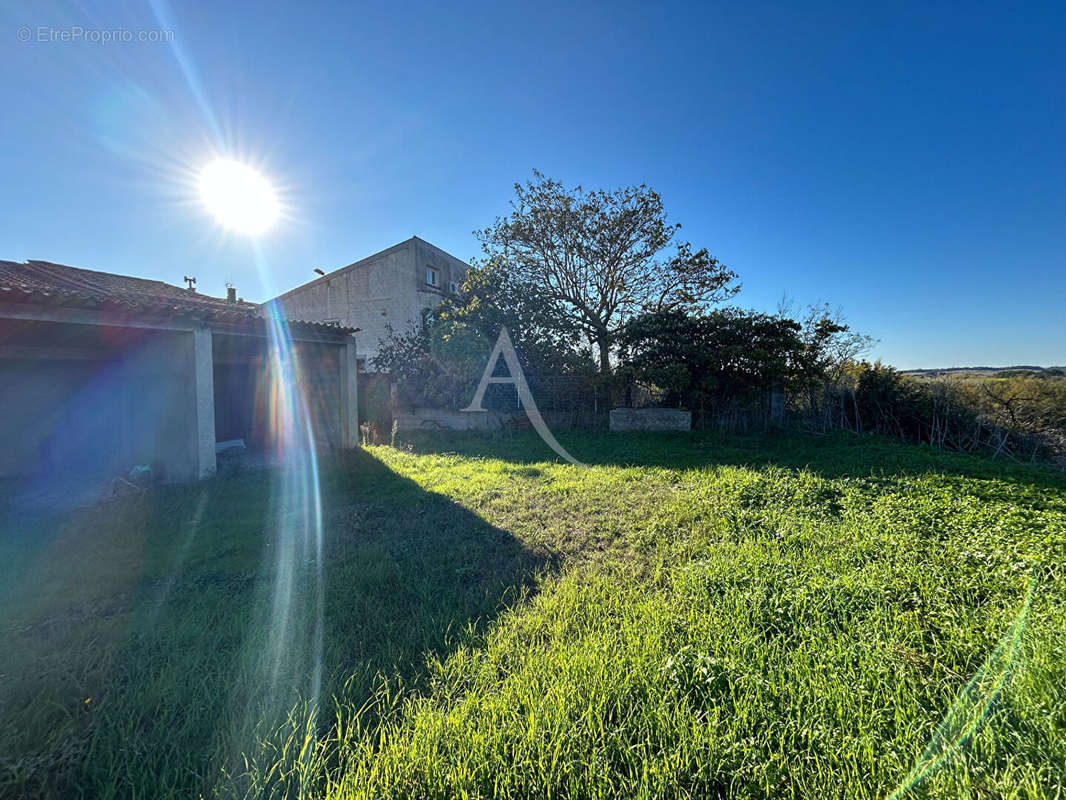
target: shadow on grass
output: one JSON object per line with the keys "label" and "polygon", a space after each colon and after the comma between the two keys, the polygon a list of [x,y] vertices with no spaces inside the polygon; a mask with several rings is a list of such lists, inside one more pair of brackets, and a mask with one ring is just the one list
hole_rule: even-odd
{"label": "shadow on grass", "polygon": [[[322,471],[323,530],[321,584],[312,569],[297,568],[282,648],[271,634],[277,623],[278,540],[273,527],[286,524],[270,499],[278,492],[279,473],[265,470],[157,492],[58,517],[6,517],[0,530],[0,603],[5,647],[0,656],[0,795],[65,797],[150,796],[188,797],[211,793],[227,775],[239,781],[243,754],[269,743],[270,731],[303,699],[311,670],[322,669],[320,730],[329,728],[333,696],[358,706],[372,696],[382,677],[415,689],[423,679],[427,655],[446,653],[530,591],[533,574],[553,566],[512,537],[444,496],[429,493],[362,451]],[[320,612],[325,627],[320,648],[309,647],[312,618]]]}

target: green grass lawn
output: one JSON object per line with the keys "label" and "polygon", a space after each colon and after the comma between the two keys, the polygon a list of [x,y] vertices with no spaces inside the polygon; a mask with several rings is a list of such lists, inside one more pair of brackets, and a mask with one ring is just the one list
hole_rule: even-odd
{"label": "green grass lawn", "polygon": [[5,514],[0,542],[0,793],[11,796],[84,797],[635,797],[1060,798],[1066,796],[1066,478],[1060,474],[851,435],[749,437],[568,435],[562,442],[588,469],[560,464],[535,436],[475,437],[418,440],[402,451],[378,446],[322,467],[322,542],[308,537],[291,475],[259,471],[173,488],[62,516]]}

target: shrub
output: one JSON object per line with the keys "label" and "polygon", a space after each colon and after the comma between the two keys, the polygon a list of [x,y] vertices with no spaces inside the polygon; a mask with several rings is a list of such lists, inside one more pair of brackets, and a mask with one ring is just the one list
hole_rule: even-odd
{"label": "shrub", "polygon": [[979,451],[1029,460],[1052,457],[1056,450],[1054,432],[1062,429],[1066,402],[1055,402],[1053,394],[1044,403],[1031,407],[1020,404],[1023,394],[999,385],[1003,381],[1025,384],[1031,379],[1018,377],[1007,379],[994,378],[963,382],[958,379],[929,380],[903,375],[891,367],[878,363],[863,362],[849,367],[840,380],[824,387],[821,407],[816,410],[818,421],[823,427],[840,427],[860,432],[874,432],[944,448],[968,452]]}

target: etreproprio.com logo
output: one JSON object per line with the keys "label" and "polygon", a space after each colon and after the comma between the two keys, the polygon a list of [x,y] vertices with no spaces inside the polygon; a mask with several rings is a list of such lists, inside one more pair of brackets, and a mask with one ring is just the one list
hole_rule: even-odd
{"label": "etreproprio.com logo", "polygon": [[47,43],[77,43],[108,44],[141,42],[146,43],[168,43],[174,41],[174,31],[164,29],[86,28],[79,26],[61,27],[24,25],[17,28],[16,39],[20,42]]}

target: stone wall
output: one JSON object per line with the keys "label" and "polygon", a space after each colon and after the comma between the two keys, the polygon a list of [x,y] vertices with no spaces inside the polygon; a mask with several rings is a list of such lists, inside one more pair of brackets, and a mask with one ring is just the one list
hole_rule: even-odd
{"label": "stone wall", "polygon": [[416,431],[448,430],[455,431],[486,431],[499,430],[509,425],[515,415],[495,411],[469,412],[441,409],[417,408],[407,412],[394,412],[394,427],[397,433]]}
{"label": "stone wall", "polygon": [[610,431],[615,432],[642,431],[691,431],[691,412],[679,409],[653,408],[636,409],[626,408],[617,408],[610,411],[609,419]]}

